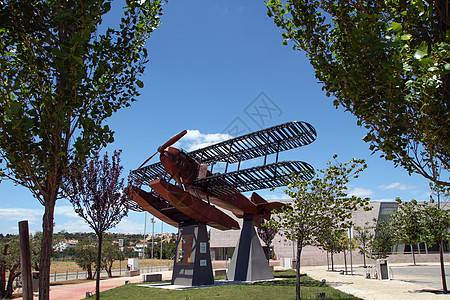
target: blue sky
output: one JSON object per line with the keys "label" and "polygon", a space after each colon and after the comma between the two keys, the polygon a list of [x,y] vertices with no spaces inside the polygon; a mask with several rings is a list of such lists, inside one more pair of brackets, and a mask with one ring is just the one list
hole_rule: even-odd
{"label": "blue sky", "polygon": [[[199,145],[220,140],[237,131],[246,133],[294,120],[305,121],[313,125],[318,133],[317,140],[308,146],[280,153],[280,160],[301,160],[307,162],[317,169],[322,168],[335,152],[342,163],[356,157],[366,159],[369,167],[357,180],[351,182],[350,190],[353,194],[381,201],[391,201],[398,197],[407,200],[413,199],[424,201],[429,199],[428,181],[418,175],[412,175],[379,157],[377,153],[372,156],[368,145],[361,140],[367,131],[356,126],[356,117],[332,106],[332,99],[325,96],[304,53],[293,51],[291,47],[282,45],[281,33],[268,16],[263,1],[207,0],[191,1],[171,1],[165,5],[161,26],[153,33],[148,42],[149,57],[150,61],[141,80],[146,84],[137,102],[116,114],[107,123],[115,132],[115,142],[105,149],[111,153],[116,149],[123,149],[122,162],[125,168],[124,177],[131,170],[135,169],[169,138],[186,128],[191,132],[176,145],[188,150]],[[11,182],[3,181],[0,185],[0,193],[2,197],[0,212],[0,233],[18,233],[18,221],[28,219],[31,232],[42,229],[43,208],[27,189],[15,186]],[[70,232],[92,231],[75,213],[67,200],[58,200],[55,214],[55,233],[63,229]],[[144,229],[144,213],[131,213],[111,232],[142,233]],[[120,6],[116,1],[112,10],[104,20],[104,24],[112,26],[119,20]],[[284,192],[280,188],[273,192],[261,191],[261,195],[268,199],[285,198]],[[175,228],[164,224],[164,231],[175,232]],[[247,162],[247,166],[262,164],[262,160]],[[154,227],[156,232],[161,231],[161,224],[158,219]],[[151,224],[147,215],[147,233],[151,231]],[[157,155],[151,162],[158,162]]]}

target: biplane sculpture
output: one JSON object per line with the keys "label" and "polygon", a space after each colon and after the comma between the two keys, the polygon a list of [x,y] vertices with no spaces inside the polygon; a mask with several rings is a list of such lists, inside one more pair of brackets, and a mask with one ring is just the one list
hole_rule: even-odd
{"label": "biplane sculpture", "polygon": [[[273,278],[253,226],[258,226],[265,219],[270,219],[270,213],[273,209],[281,210],[284,204],[277,202],[268,202],[254,192],[249,199],[241,193],[285,185],[286,178],[293,173],[301,174],[305,180],[311,179],[313,168],[307,163],[300,161],[278,161],[279,152],[307,145],[316,139],[316,131],[311,125],[305,122],[294,121],[251,133],[187,153],[172,146],[186,134],[186,130],[173,137],[164,144],[136,170],[131,172],[131,177],[140,184],[149,185],[153,192],[147,192],[137,187],[134,188],[134,210],[146,210],[163,221],[179,229],[178,242],[172,284],[187,285],[213,284],[213,280],[208,238],[206,230],[206,225],[222,230],[239,229],[239,223],[217,207],[231,211],[236,217],[245,219],[240,240],[237,246],[227,275],[227,279],[250,281]],[[240,170],[241,161],[264,157],[263,165]],[[213,173],[214,165],[219,162],[225,163],[225,173]],[[144,165],[159,152],[161,161],[147,166]],[[266,164],[269,154],[276,154],[275,163]],[[238,163],[235,171],[228,172],[229,165]]]}

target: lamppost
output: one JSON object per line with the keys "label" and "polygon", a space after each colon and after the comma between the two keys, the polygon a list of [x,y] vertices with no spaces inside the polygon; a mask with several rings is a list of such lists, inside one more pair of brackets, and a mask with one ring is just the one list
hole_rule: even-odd
{"label": "lamppost", "polygon": [[160,270],[161,272],[162,264],[162,252],[163,246],[162,248],[163,236],[163,223],[161,220],[161,228],[160,243]]}
{"label": "lamppost", "polygon": [[145,212],[145,216],[144,229],[143,239],[142,250],[142,269],[144,273],[145,252],[145,247],[146,243],[145,245],[146,237],[146,228],[147,216],[147,212]]}
{"label": "lamppost", "polygon": [[154,226],[155,222],[154,215],[151,220],[152,224],[152,239],[151,256],[151,273],[153,270],[153,261],[154,255],[153,257],[154,245]]}

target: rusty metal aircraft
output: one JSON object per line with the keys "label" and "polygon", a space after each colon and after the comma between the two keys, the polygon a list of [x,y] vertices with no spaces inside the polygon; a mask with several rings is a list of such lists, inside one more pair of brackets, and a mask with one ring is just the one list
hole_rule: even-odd
{"label": "rusty metal aircraft", "polygon": [[[148,159],[137,169],[131,172],[131,176],[142,184],[148,184],[152,189],[151,193],[135,187],[133,200],[139,205],[134,205],[135,210],[146,210],[163,221],[175,227],[192,220],[197,221],[222,230],[233,229],[239,229],[238,222],[214,206],[216,206],[230,211],[239,218],[249,215],[259,216],[255,220],[256,225],[261,222],[261,218],[270,218],[270,212],[274,209],[280,210],[284,204],[277,202],[268,202],[254,192],[249,199],[241,193],[245,192],[285,185],[286,178],[293,173],[301,174],[306,179],[311,179],[313,168],[308,164],[301,161],[286,161],[278,162],[278,156],[279,152],[307,145],[314,141],[316,137],[316,132],[313,126],[305,122],[293,121],[251,133],[203,148],[189,152],[171,147],[188,132],[185,130],[173,137],[157,149],[157,152]],[[241,161],[253,159],[258,157],[264,157],[264,164],[250,168],[240,169]],[[225,163],[225,173],[213,173],[213,167],[217,162]],[[143,166],[158,153],[160,153],[160,162]],[[269,154],[276,154],[275,163],[266,164]],[[228,165],[237,163],[237,170],[228,173]]]}

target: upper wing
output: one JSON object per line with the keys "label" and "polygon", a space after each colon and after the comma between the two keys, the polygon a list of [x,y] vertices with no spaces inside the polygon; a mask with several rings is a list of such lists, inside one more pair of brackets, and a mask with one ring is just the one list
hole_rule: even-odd
{"label": "upper wing", "polygon": [[233,163],[283,151],[306,145],[312,143],[316,137],[316,131],[313,126],[306,122],[294,121],[251,133],[216,144],[190,152],[189,154],[198,161],[205,163],[218,162],[226,162]]}
{"label": "upper wing", "polygon": [[143,184],[147,185],[153,180],[162,178],[167,180],[170,177],[163,166],[160,162],[147,166],[136,170],[131,171],[130,174],[131,177],[138,182],[137,186]]}
{"label": "upper wing", "polygon": [[313,176],[313,169],[311,165],[301,161],[284,161],[276,163],[236,171],[223,174],[217,173],[211,176],[196,180],[195,184],[200,186],[212,195],[217,197],[238,192],[243,192],[269,188],[282,186],[286,185],[286,179],[291,176],[292,173],[302,174],[303,180],[310,180]]}

